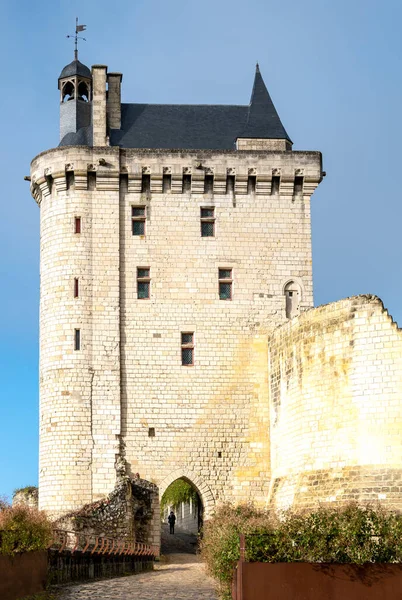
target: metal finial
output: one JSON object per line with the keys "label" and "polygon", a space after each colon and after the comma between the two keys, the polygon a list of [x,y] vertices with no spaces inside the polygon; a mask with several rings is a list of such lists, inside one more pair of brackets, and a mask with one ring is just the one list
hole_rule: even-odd
{"label": "metal finial", "polygon": [[78,37],[78,33],[86,30],[86,25],[79,25],[78,22],[78,16],[76,19],[76,24],[75,35],[67,35],[67,38],[72,38],[73,36],[75,41],[74,60],[78,60],[78,39],[85,41],[87,39],[79,36]]}

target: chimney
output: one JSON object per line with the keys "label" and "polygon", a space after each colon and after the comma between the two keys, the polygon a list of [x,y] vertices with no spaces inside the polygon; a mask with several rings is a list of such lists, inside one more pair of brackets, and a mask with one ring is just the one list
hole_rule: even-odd
{"label": "chimney", "polygon": [[121,129],[121,89],[122,73],[108,73],[107,76],[108,89],[107,98],[107,119],[108,129]]}
{"label": "chimney", "polygon": [[93,91],[93,146],[106,146],[107,142],[106,137],[107,133],[106,110],[106,82],[107,66],[103,65],[92,65]]}

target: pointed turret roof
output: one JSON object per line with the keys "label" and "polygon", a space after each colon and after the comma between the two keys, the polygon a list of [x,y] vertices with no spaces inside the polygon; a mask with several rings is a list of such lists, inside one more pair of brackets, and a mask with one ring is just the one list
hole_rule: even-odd
{"label": "pointed turret roof", "polygon": [[251,96],[246,125],[240,137],[247,138],[284,139],[291,141],[281,121],[269,94],[261,74],[258,63],[257,62],[253,88]]}

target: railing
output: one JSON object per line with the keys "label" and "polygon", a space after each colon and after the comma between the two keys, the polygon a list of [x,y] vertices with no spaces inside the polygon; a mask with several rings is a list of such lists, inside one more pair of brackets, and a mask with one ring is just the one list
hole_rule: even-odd
{"label": "railing", "polygon": [[119,539],[85,534],[66,530],[53,529],[53,538],[48,548],[60,552],[67,551],[71,553],[80,552],[92,555],[94,554],[99,555],[105,554],[112,555],[149,556],[159,556],[159,547],[154,545],[149,545],[137,542],[131,542],[125,539]]}

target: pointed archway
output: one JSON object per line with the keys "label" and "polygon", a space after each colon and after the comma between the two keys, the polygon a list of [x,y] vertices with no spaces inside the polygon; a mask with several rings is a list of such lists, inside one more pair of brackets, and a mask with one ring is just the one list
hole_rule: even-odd
{"label": "pointed archway", "polygon": [[182,479],[189,482],[195,489],[200,497],[203,507],[203,515],[204,521],[209,519],[212,515],[215,505],[215,499],[209,486],[195,473],[189,469],[177,469],[171,473],[159,484],[159,494],[160,500],[168,487],[177,479]]}

